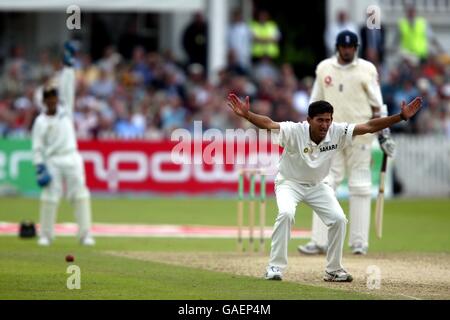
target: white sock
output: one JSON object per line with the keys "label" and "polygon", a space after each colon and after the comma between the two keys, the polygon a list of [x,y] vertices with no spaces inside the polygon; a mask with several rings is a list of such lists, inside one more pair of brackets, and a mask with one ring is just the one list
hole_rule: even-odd
{"label": "white sock", "polygon": [[45,237],[51,241],[54,237],[54,226],[56,219],[58,204],[57,202],[41,201],[40,204],[40,237]]}
{"label": "white sock", "polygon": [[364,246],[368,247],[370,220],[371,199],[370,195],[350,195],[350,204],[349,208],[350,218],[350,228],[349,245],[351,246],[360,243]]}
{"label": "white sock", "polygon": [[311,240],[316,244],[323,247],[327,246],[328,242],[328,228],[322,221],[314,211],[313,210],[312,229]]}
{"label": "white sock", "polygon": [[91,225],[91,219],[92,221],[91,213],[90,198],[84,198],[80,199],[76,199],[74,202],[74,211],[75,217],[77,221],[78,227],[78,236],[81,240],[92,235],[90,233]]}

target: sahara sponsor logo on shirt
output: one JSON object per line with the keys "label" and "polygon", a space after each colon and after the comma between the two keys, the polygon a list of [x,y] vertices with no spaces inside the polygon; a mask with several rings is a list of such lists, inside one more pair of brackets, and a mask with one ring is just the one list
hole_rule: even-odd
{"label": "sahara sponsor logo on shirt", "polygon": [[334,145],[330,145],[324,146],[320,148],[320,152],[324,152],[334,150],[336,150],[338,146],[337,144],[332,144]]}

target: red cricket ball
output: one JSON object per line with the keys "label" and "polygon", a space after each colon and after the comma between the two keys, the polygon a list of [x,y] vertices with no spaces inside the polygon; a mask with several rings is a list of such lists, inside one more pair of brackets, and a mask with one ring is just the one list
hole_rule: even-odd
{"label": "red cricket ball", "polygon": [[74,260],[74,256],[72,255],[66,255],[65,259],[67,263],[68,262],[73,262]]}

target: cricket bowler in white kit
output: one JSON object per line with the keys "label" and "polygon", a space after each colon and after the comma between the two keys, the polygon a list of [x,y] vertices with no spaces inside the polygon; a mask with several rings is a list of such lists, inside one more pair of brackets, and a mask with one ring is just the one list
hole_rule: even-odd
{"label": "cricket bowler in white kit", "polygon": [[40,232],[38,244],[44,246],[50,245],[54,238],[54,226],[56,219],[59,202],[64,193],[74,207],[74,213],[78,226],[78,236],[82,245],[94,245],[95,242],[90,232],[91,226],[91,216],[90,193],[86,186],[83,161],[78,151],[73,118],[73,113],[75,93],[75,74],[70,62],[71,53],[67,51],[70,47],[65,47],[66,51],[64,60],[65,65],[56,78],[57,84],[47,84],[43,89],[43,104],[45,108],[35,121],[32,130],[33,163],[36,167],[37,181],[42,188],[40,200]]}
{"label": "cricket bowler in white kit", "polygon": [[322,100],[310,104],[307,121],[301,123],[287,122],[275,122],[267,116],[262,116],[249,111],[250,107],[249,98],[242,102],[235,94],[230,94],[228,98],[228,104],[237,115],[246,119],[257,127],[262,129],[279,131],[279,144],[285,149],[279,161],[278,172],[275,182],[275,190],[278,209],[278,213],[273,230],[270,257],[265,276],[267,280],[280,280],[288,262],[288,244],[291,228],[294,223],[296,208],[300,202],[304,202],[316,211],[319,217],[328,228],[329,247],[327,253],[327,261],[324,280],[336,282],[351,282],[353,278],[344,268],[342,264],[342,254],[347,220],[333,190],[324,180],[329,173],[333,158],[343,149],[352,143],[353,137],[379,131],[403,120],[407,120],[417,112],[421,105],[421,98],[414,99],[410,104],[402,103],[401,113],[393,116],[373,119],[361,124],[333,123],[333,108],[331,104]]}
{"label": "cricket bowler in white kit", "polygon": [[[387,115],[387,109],[383,101],[376,68],[372,63],[357,57],[358,39],[356,34],[350,31],[343,31],[338,34],[336,41],[336,55],[321,62],[316,68],[316,77],[311,95],[310,102],[325,100],[331,103],[334,108],[333,118],[337,122],[362,123],[374,118]],[[343,180],[348,175],[350,228],[349,244],[354,254],[366,254],[369,246],[370,213],[371,209],[371,152],[374,134],[355,137],[352,144],[340,149],[333,160],[330,173],[326,181],[335,191]],[[313,213],[312,232],[311,240],[307,245],[297,247],[301,253],[312,255],[326,252],[328,246],[327,239],[327,227],[315,213]],[[389,128],[377,134],[382,150],[389,156],[393,155],[395,143],[391,138]]]}

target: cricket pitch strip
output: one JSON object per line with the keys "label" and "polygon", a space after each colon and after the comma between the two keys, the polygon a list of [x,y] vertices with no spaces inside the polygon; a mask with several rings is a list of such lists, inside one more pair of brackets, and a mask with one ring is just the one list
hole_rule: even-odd
{"label": "cricket pitch strip", "polygon": [[[289,266],[283,275],[283,281],[295,282],[310,285],[371,294],[383,299],[450,299],[450,270],[446,267],[450,266],[450,253],[428,253],[424,254],[410,253],[370,253],[365,256],[355,256],[345,253],[343,261],[345,268],[353,275],[354,279],[352,283],[327,283],[322,280],[325,264],[325,256],[316,256],[310,257],[291,254],[289,258]],[[182,252],[178,253],[138,251],[109,251],[105,254],[128,258],[196,268],[245,276],[263,278],[268,258],[267,253],[263,256],[258,254],[250,255],[239,253],[222,253]],[[374,288],[370,289],[368,284],[369,270],[373,270],[374,266],[380,271],[380,284],[379,289]]]}

